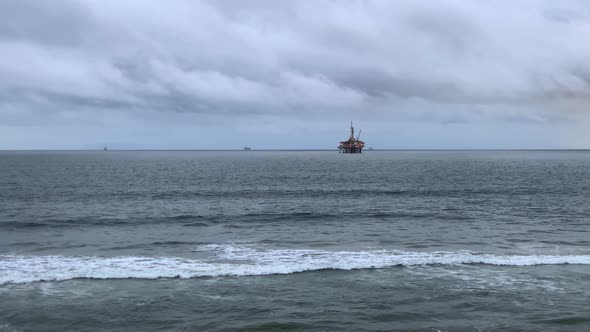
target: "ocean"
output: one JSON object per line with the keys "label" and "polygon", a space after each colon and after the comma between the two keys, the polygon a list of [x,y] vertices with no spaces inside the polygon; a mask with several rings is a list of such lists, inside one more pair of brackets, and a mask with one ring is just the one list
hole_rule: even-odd
{"label": "ocean", "polygon": [[373,151],[352,155],[328,151],[0,151],[0,331],[449,331],[590,331],[590,151]]}

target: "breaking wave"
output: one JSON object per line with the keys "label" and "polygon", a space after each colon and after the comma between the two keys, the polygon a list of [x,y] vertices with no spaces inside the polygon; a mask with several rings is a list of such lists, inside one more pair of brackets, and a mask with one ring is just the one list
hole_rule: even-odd
{"label": "breaking wave", "polygon": [[590,255],[503,255],[474,253],[465,251],[451,252],[414,252],[390,250],[352,251],[332,251],[301,249],[277,249],[269,250],[227,245],[208,245],[195,248],[196,251],[209,253],[213,256],[208,259],[192,259],[177,257],[136,257],[132,256],[108,257],[26,256],[8,255],[0,256],[0,284],[13,283],[26,283],[44,281],[57,281],[82,278],[97,279],[116,279],[137,278],[141,279],[209,277],[228,276],[249,276],[283,274],[331,269],[342,270],[385,268],[397,266],[448,265],[474,264],[508,266],[521,266],[575,264],[590,265]]}

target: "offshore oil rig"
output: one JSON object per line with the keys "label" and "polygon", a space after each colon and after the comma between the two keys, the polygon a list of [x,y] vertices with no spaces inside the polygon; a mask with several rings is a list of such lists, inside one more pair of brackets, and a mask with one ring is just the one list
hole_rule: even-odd
{"label": "offshore oil rig", "polygon": [[361,131],[360,129],[358,135],[355,139],[354,134],[354,129],[353,124],[351,121],[350,135],[349,139],[345,141],[341,141],[338,148],[340,153],[362,153],[362,149],[364,148],[365,144],[364,142],[359,140],[359,139]]}

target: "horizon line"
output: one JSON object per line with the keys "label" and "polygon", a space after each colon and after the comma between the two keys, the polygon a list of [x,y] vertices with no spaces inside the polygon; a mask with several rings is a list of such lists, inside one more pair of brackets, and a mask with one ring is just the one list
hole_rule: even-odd
{"label": "horizon line", "polygon": [[[207,152],[221,152],[225,151],[230,152],[265,152],[282,151],[286,152],[291,151],[295,152],[300,151],[328,151],[337,152],[339,149],[290,149],[286,148],[268,149],[259,149],[251,148],[250,150],[238,149],[124,149],[110,148],[106,150],[100,149],[0,149],[0,152],[33,151],[45,151],[49,152],[54,151],[72,151],[87,152],[94,151],[98,152],[121,151],[121,152],[128,151],[184,151]],[[369,149],[365,148],[362,152],[389,151],[590,151],[590,148],[401,148]]]}

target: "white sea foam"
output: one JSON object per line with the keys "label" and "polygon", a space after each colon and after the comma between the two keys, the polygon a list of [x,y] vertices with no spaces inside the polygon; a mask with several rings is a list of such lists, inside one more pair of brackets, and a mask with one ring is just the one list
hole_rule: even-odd
{"label": "white sea foam", "polygon": [[417,252],[382,250],[356,251],[333,251],[302,249],[283,249],[265,250],[233,245],[212,245],[197,248],[198,251],[206,251],[213,254],[213,259],[201,260],[173,257],[77,257],[55,256],[20,256],[14,255],[0,256],[0,284],[11,283],[26,283],[40,281],[52,281],[82,278],[104,279],[135,278],[149,279],[178,277],[182,278],[284,274],[327,269],[338,269],[342,270],[380,268],[398,266],[479,264],[492,265],[522,266],[569,264],[590,264],[590,255],[503,255],[471,253],[466,251],[452,252]]}

